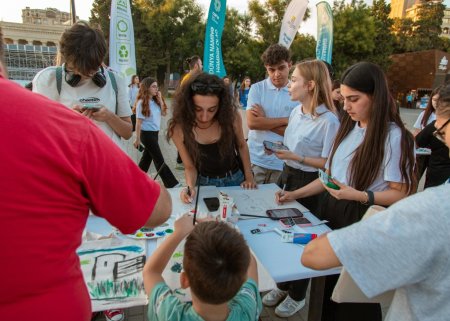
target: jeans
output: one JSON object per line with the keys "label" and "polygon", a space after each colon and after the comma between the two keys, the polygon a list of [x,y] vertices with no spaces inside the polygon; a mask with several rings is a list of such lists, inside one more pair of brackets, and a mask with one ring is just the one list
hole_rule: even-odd
{"label": "jeans", "polygon": [[223,178],[211,177],[207,177],[200,175],[199,174],[200,181],[200,185],[203,186],[208,186],[206,185],[219,187],[234,186],[240,186],[240,185],[245,179],[244,175],[241,170],[237,170],[236,172],[228,174],[224,177]]}
{"label": "jeans", "polygon": [[156,162],[155,163],[155,167],[159,174],[166,188],[171,188],[177,185],[178,181],[173,174],[170,169],[165,162],[161,151],[158,142],[158,131],[141,131],[141,140],[145,148],[143,154],[139,163],[139,168],[146,172],[149,170],[152,161]]}

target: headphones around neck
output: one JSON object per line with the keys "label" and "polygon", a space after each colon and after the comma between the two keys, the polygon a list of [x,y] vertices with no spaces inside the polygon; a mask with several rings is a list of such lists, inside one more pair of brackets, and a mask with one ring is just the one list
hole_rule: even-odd
{"label": "headphones around neck", "polygon": [[[98,70],[91,78],[95,85],[96,85],[101,88],[105,86],[107,82],[106,77],[104,73],[104,69],[101,65],[99,72]],[[79,75],[68,72],[64,64],[65,78],[66,83],[72,87],[76,87],[79,83],[81,80],[81,76]]]}

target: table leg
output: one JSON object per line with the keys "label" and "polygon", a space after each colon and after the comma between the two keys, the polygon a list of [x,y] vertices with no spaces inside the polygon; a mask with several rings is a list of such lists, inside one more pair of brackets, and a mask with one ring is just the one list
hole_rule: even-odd
{"label": "table leg", "polygon": [[322,316],[322,307],[324,292],[325,281],[325,277],[317,277],[311,279],[311,284],[309,302],[308,321],[320,321]]}

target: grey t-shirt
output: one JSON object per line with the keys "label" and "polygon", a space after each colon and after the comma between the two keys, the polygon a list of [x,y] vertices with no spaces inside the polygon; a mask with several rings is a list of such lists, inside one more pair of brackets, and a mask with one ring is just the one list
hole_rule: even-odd
{"label": "grey t-shirt", "polygon": [[388,290],[397,289],[391,306],[386,317],[386,321],[426,320],[441,321],[450,319],[450,183],[431,188],[396,203],[388,209],[361,222],[328,234],[329,241],[338,258],[364,293],[370,298]]}

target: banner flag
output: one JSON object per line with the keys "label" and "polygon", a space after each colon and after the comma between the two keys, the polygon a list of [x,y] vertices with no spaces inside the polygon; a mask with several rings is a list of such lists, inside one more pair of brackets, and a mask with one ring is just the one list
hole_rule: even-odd
{"label": "banner flag", "polygon": [[279,44],[284,46],[289,49],[293,41],[302,21],[308,5],[308,0],[292,0],[289,4],[284,15],[280,32],[279,39]]}
{"label": "banner flag", "polygon": [[327,1],[321,1],[316,5],[317,9],[317,33],[316,58],[328,62],[331,66],[332,57],[333,35],[333,16],[331,7]]}
{"label": "banner flag", "polygon": [[135,47],[134,40],[134,31],[131,12],[130,4],[129,0],[112,0],[111,6],[110,27],[109,57],[110,64],[110,68],[120,74],[125,78],[129,78],[136,73]]}
{"label": "banner flag", "polygon": [[211,0],[205,34],[203,65],[203,71],[210,74],[214,74],[220,77],[226,76],[226,71],[223,62],[221,43],[222,34],[225,22],[226,8],[226,0]]}

